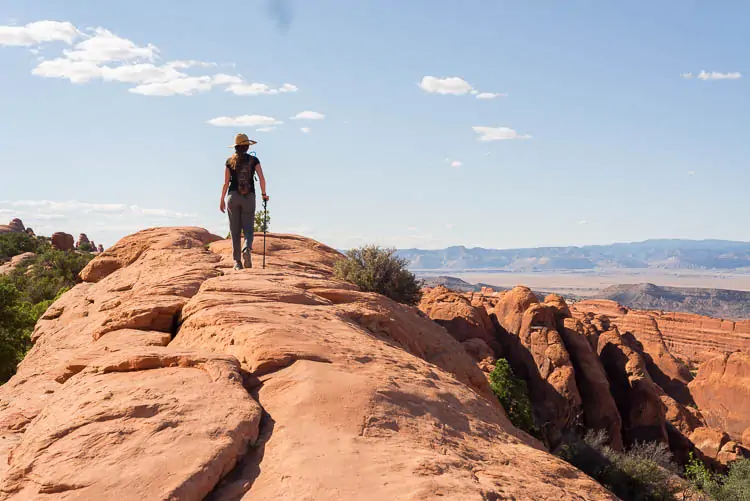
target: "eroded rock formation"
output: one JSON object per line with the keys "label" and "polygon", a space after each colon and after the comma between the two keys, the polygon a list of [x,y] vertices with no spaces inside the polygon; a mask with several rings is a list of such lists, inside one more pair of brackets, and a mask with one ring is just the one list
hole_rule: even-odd
{"label": "eroded rock formation", "polygon": [[0,389],[0,499],[119,499],[230,500],[325,499],[329,500],[432,499],[615,499],[606,490],[569,465],[545,452],[540,443],[511,426],[479,369],[460,344],[440,326],[410,308],[331,279],[331,265],[339,253],[313,241],[291,236],[269,236],[269,268],[231,272],[230,245],[199,228],[151,229],[126,238],[90,263],[81,275],[85,279],[47,310],[34,331],[35,344],[14,377]]}
{"label": "eroded rock formation", "polygon": [[53,247],[58,250],[65,251],[72,250],[75,246],[75,241],[73,236],[69,234],[62,232],[54,232],[51,237],[51,243]]}

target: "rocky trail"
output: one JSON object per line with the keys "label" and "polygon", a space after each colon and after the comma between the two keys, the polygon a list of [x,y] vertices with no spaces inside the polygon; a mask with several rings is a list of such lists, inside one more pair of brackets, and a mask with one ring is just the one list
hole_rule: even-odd
{"label": "rocky trail", "polygon": [[[280,500],[382,500],[615,499],[608,491],[579,471],[548,453],[540,442],[513,427],[491,391],[480,364],[470,356],[481,344],[469,350],[425,314],[331,278],[337,252],[309,239],[285,235],[268,236],[268,268],[231,272],[230,244],[199,228],[150,229],[125,238],[91,262],[81,275],[84,281],[51,306],[36,326],[33,346],[14,377],[0,388],[0,500],[52,499],[57,500]],[[592,350],[568,360],[556,346],[558,337],[548,328],[543,337],[524,337],[520,344],[532,346],[533,359],[550,359],[539,388],[572,403],[547,409],[555,424],[570,421],[581,395],[598,391],[594,383],[573,384],[574,366],[591,365]],[[525,325],[555,321],[546,306],[530,316],[507,307],[499,318],[524,330]],[[591,366],[582,381],[599,377]]]}

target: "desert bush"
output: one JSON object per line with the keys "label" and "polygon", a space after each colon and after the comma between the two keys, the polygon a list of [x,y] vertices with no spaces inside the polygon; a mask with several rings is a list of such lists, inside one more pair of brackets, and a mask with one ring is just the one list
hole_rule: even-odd
{"label": "desert bush", "polygon": [[698,491],[703,493],[713,500],[718,501],[750,501],[750,459],[743,459],[730,463],[727,474],[715,473],[708,469],[703,462],[691,455],[691,459],[685,469],[685,476]]}
{"label": "desert bush", "polygon": [[16,367],[31,346],[30,336],[35,324],[39,318],[54,301],[76,284],[80,272],[93,256],[87,253],[58,251],[48,248],[29,261],[0,278],[0,384],[5,383],[16,371]]}
{"label": "desert bush", "polygon": [[50,244],[44,238],[32,236],[24,232],[10,232],[8,233],[0,234],[0,263],[22,253],[29,252],[40,253],[50,248]]}
{"label": "desert bush", "polygon": [[422,281],[417,279],[407,268],[408,261],[395,255],[396,249],[385,249],[378,246],[367,246],[351,250],[346,253],[346,257],[335,263],[335,277],[356,284],[363,292],[376,292],[384,295],[398,302],[411,305],[417,304],[421,297]]}
{"label": "desert bush", "polygon": [[[269,211],[260,210],[255,213],[254,228],[254,232],[259,232],[268,231],[270,224],[271,219]],[[265,217],[265,229],[264,226],[264,215]]]}
{"label": "desert bush", "polygon": [[624,501],[673,501],[680,488],[679,482],[675,482],[678,469],[666,444],[660,443],[637,443],[626,452],[620,452],[609,447],[606,433],[602,430],[595,431],[590,430],[582,437],[571,435],[566,436],[561,446],[557,449],[556,454],[599,482]]}
{"label": "desert bush", "polygon": [[500,402],[514,426],[538,437],[538,431],[535,427],[530,399],[525,381],[516,376],[506,359],[502,358],[497,360],[495,368],[490,375],[490,386]]}

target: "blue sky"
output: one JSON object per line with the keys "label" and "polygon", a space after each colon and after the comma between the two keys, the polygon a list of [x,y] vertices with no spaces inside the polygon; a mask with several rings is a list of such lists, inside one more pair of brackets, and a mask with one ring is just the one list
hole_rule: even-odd
{"label": "blue sky", "polygon": [[595,1],[411,0],[190,2],[1,0],[0,13],[0,222],[17,215],[39,233],[84,233],[107,246],[134,230],[156,225],[200,225],[223,235],[228,225],[218,208],[224,161],[235,133],[245,131],[260,142],[255,148],[267,174],[273,230],[302,233],[341,248],[375,242],[390,246],[434,248],[456,245],[504,248],[546,245],[581,245],[666,237],[750,240],[750,178],[749,3],[738,1],[599,2]]}

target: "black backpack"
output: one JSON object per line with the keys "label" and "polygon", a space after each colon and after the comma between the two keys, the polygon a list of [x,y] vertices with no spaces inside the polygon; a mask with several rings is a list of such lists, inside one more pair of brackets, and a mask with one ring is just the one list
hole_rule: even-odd
{"label": "black backpack", "polygon": [[241,162],[238,162],[235,174],[237,182],[237,189],[238,193],[244,196],[254,191],[254,182],[255,166],[256,162],[255,158],[249,155],[245,155]]}

